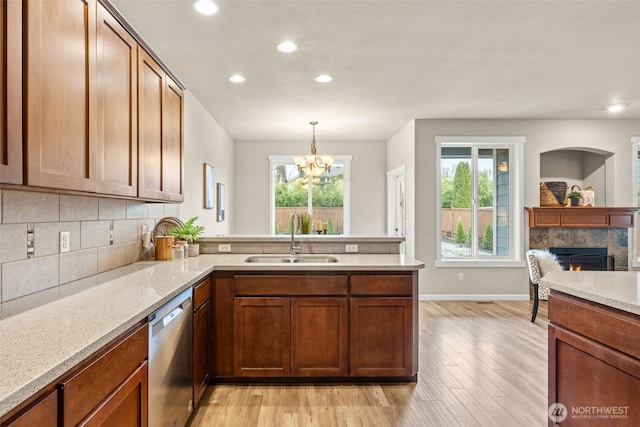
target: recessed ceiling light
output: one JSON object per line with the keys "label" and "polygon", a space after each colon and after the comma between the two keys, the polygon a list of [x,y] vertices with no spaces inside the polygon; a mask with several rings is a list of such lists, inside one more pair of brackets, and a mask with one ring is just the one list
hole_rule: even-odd
{"label": "recessed ceiling light", "polygon": [[290,53],[296,51],[298,47],[297,46],[296,44],[290,41],[284,41],[280,43],[276,46],[277,50],[284,53]]}
{"label": "recessed ceiling light", "polygon": [[242,75],[236,74],[229,77],[229,81],[230,81],[234,83],[241,83],[245,81],[246,79]]}
{"label": "recessed ceiling light", "polygon": [[333,80],[332,76],[331,76],[327,74],[322,74],[315,77],[315,81],[319,83],[328,83],[332,81]]}
{"label": "recessed ceiling light", "polygon": [[621,111],[624,110],[625,106],[625,104],[613,104],[606,107],[607,111],[611,113],[616,113]]}
{"label": "recessed ceiling light", "polygon": [[191,6],[199,13],[205,15],[213,15],[217,13],[219,9],[216,3],[211,0],[195,0]]}

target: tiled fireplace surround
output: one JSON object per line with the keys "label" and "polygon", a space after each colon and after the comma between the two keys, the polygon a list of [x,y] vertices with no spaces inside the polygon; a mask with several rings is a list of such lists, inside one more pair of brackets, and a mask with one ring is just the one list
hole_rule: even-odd
{"label": "tiled fireplace surround", "polygon": [[628,271],[628,228],[586,228],[540,227],[540,228],[529,228],[529,247],[532,249],[546,249],[550,247],[608,247],[608,255],[614,257],[617,271]]}
{"label": "tiled fireplace surround", "polygon": [[[101,272],[149,258],[154,256],[154,251],[142,249],[141,228],[144,223],[151,232],[157,220],[166,216],[179,216],[179,205],[85,196],[69,195],[4,189],[0,191],[0,301],[5,301],[94,275]],[[59,231],[70,231],[70,252],[59,253]],[[34,231],[34,256],[30,260],[27,256],[27,230],[31,223]],[[111,230],[113,234],[113,244],[109,243]]]}

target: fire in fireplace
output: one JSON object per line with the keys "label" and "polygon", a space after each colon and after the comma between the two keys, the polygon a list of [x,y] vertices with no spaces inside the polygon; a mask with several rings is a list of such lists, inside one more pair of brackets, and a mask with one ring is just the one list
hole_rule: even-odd
{"label": "fire in fireplace", "polygon": [[579,271],[583,270],[598,271],[615,271],[615,262],[614,257],[608,255],[608,251],[606,247],[585,248],[576,248],[578,247],[568,248],[552,247],[548,250],[557,256],[561,265],[566,270]]}

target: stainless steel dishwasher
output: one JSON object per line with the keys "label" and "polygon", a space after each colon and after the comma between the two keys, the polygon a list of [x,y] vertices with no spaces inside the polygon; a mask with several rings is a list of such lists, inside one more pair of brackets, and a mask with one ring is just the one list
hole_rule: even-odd
{"label": "stainless steel dishwasher", "polygon": [[193,409],[193,351],[192,288],[189,288],[160,308],[148,317],[149,327],[148,414],[148,425],[155,427],[184,427]]}

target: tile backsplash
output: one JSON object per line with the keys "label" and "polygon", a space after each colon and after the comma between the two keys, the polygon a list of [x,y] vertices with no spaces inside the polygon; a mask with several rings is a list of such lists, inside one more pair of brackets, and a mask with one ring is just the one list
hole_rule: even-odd
{"label": "tile backsplash", "polygon": [[[179,216],[179,205],[107,198],[1,189],[0,194],[0,301],[6,301],[83,278],[145,259],[154,257],[153,249],[147,250],[142,247],[141,232],[144,223],[150,232],[158,220],[167,216]],[[59,253],[61,231],[70,232],[69,253]],[[30,259],[27,254],[29,227],[33,228],[33,255]]]}

